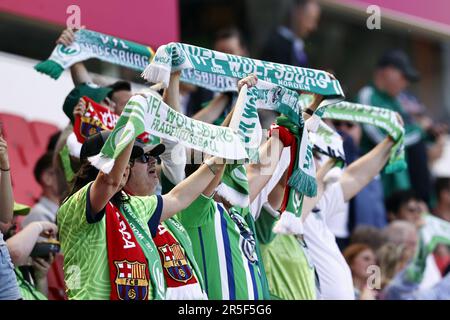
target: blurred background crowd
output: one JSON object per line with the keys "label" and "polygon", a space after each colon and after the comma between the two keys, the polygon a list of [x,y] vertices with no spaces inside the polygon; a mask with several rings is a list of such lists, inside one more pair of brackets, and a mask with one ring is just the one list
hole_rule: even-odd
{"label": "blurred background crowd", "polygon": [[[159,45],[174,41],[183,42],[232,54],[332,72],[344,87],[347,100],[391,109],[400,113],[405,121],[408,170],[394,175],[381,174],[348,203],[345,211],[327,222],[351,269],[355,287],[361,299],[374,299],[373,292],[366,289],[368,265],[378,265],[381,270],[381,287],[388,285],[411,257],[418,242],[416,229],[420,227],[422,213],[430,213],[450,223],[450,138],[449,133],[450,103],[450,1],[434,0],[432,10],[429,1],[402,1],[324,0],[320,1],[298,0],[175,0],[157,1],[129,0],[124,7],[120,1],[77,1],[81,11],[81,23],[89,29],[117,36],[150,46],[156,50]],[[69,1],[36,0],[31,2],[0,1],[0,118],[3,136],[7,142],[15,201],[32,207],[27,216],[17,215],[12,225],[2,226],[3,235],[17,232],[34,221],[55,222],[56,213],[63,196],[59,188],[53,158],[61,132],[68,121],[61,108],[66,96],[73,87],[71,75],[66,71],[58,82],[38,73],[31,67],[48,57],[65,26]],[[229,112],[237,94],[216,93],[189,85],[181,84],[181,109],[186,115],[209,123],[220,124]],[[133,91],[145,86],[137,72],[95,60],[84,63],[94,82],[105,86],[114,83],[108,97],[119,107]],[[342,135],[348,165],[359,158],[384,138],[379,132],[352,122],[334,121],[329,123]],[[450,271],[450,249],[441,244],[429,258],[421,289],[432,288]],[[51,299],[65,299],[62,271],[62,257],[58,257],[38,266],[32,274],[40,276],[48,272],[48,290],[42,290]],[[381,7],[381,28],[369,29],[366,21],[373,13],[365,11],[371,3]],[[266,110],[260,114],[264,129],[268,128],[275,116]]]}

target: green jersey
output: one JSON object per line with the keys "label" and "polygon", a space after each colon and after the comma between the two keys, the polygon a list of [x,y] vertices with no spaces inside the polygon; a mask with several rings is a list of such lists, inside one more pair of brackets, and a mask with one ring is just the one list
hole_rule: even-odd
{"label": "green jersey", "polygon": [[270,293],[274,299],[293,300],[316,300],[316,283],[314,266],[308,258],[307,248],[305,242],[294,235],[277,235],[271,231],[276,220],[269,212],[262,208],[261,213],[256,222],[257,237],[261,244],[262,257],[269,286]]}
{"label": "green jersey", "polygon": [[253,219],[248,209],[241,209],[231,208],[229,212],[220,204],[209,198],[201,195],[186,209],[179,213],[178,217],[188,233],[191,239],[195,258],[201,270],[208,298],[214,300],[249,300],[268,299],[267,282],[261,260],[259,257],[257,248],[258,244],[254,234],[254,228]]}
{"label": "green jersey", "polygon": [[[69,299],[96,300],[110,299],[110,276],[107,252],[106,223],[101,212],[92,217],[90,210],[89,193],[91,182],[64,202],[58,212],[57,219],[61,244],[61,248],[64,253],[64,269],[67,292]],[[130,196],[129,202],[124,204],[138,216],[145,231],[150,235],[150,230],[157,230],[162,209],[161,198],[156,196],[141,197],[137,196]],[[150,272],[151,277],[158,276]]]}
{"label": "green jersey", "polygon": [[20,292],[22,296],[23,300],[48,300],[46,296],[36,289],[35,286],[26,280],[25,280],[22,272],[19,268],[15,268],[15,271],[16,277]]}

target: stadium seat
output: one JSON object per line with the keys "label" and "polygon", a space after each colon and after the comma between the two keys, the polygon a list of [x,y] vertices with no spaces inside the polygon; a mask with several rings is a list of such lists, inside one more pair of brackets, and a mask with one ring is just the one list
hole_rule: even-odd
{"label": "stadium seat", "polygon": [[59,130],[58,127],[55,126],[51,124],[39,121],[33,121],[29,123],[34,140],[36,143],[41,149],[42,150],[46,150],[50,137]]}
{"label": "stadium seat", "polygon": [[5,113],[0,113],[0,121],[2,124],[2,131],[4,136],[7,141],[9,146],[25,146],[25,147],[33,145],[33,140],[32,135],[29,124],[25,119],[19,116]]}

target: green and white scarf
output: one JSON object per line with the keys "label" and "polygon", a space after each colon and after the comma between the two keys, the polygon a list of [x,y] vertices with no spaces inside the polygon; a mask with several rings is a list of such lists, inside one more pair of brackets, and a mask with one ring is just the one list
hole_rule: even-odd
{"label": "green and white scarf", "polygon": [[344,94],[338,81],[331,78],[327,72],[319,70],[296,67],[227,54],[195,46],[179,43],[171,43],[159,47],[152,61],[144,71],[142,75],[148,81],[154,83],[163,82],[164,88],[168,86],[171,72],[183,70],[182,80],[214,91],[237,91],[236,85],[238,80],[252,74],[256,74],[258,78],[273,84],[294,90],[300,90],[320,94],[328,98],[343,98]]}
{"label": "green and white scarf", "polygon": [[92,58],[96,58],[110,63],[141,71],[147,66],[154,52],[150,47],[142,45],[116,37],[85,29],[81,29],[75,33],[75,40],[69,47],[59,44],[57,45],[48,59],[36,65],[35,70],[46,74],[57,80],[64,70],[76,63],[82,61]]}
{"label": "green and white scarf", "polygon": [[419,231],[419,241],[414,258],[408,265],[406,269],[406,276],[409,281],[419,283],[422,281],[426,266],[427,256],[433,252],[438,244],[442,244],[450,246],[450,223],[444,220],[431,215],[432,214],[425,214],[423,218],[425,222]]}
{"label": "green and white scarf", "polygon": [[313,131],[317,130],[320,123],[320,118],[324,118],[356,122],[375,126],[383,130],[396,142],[390,152],[389,160],[385,170],[386,173],[392,173],[404,170],[408,167],[405,160],[404,149],[404,136],[405,132],[404,128],[399,122],[396,113],[388,109],[354,103],[344,101],[324,107],[318,108],[312,117],[306,121],[306,125]]}
{"label": "green and white scarf", "polygon": [[237,206],[242,208],[246,208],[250,205],[249,196],[249,185],[247,177],[247,173],[244,164],[227,164],[225,168],[224,173],[221,180],[221,184],[216,188],[216,193],[225,199],[233,206]]}
{"label": "green and white scarf", "polygon": [[150,94],[145,98],[139,95],[134,96],[129,100],[114,129],[108,138],[99,154],[89,159],[93,165],[103,172],[110,173],[115,161],[125,148],[130,143],[138,136],[144,132],[161,138],[180,143],[186,147],[194,149],[214,156],[218,156],[225,159],[232,159],[237,160],[249,158],[238,135],[229,128],[216,126],[192,119],[184,115],[173,110],[155,95]]}
{"label": "green and white scarf", "polygon": [[329,157],[343,161],[345,161],[345,154],[343,146],[343,142],[342,138],[336,131],[330,128],[325,122],[321,121],[316,132],[309,132],[310,140],[316,150],[325,155]]}

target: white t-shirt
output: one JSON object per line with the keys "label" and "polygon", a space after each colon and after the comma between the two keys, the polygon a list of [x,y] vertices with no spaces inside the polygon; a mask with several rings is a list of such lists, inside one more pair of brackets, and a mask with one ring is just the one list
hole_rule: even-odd
{"label": "white t-shirt", "polygon": [[326,187],[322,197],[314,210],[310,212],[304,223],[305,241],[309,249],[309,252],[318,274],[320,285],[320,291],[318,295],[319,299],[332,300],[354,300],[355,297],[351,271],[339,249],[336,242],[335,237],[327,225],[327,220],[344,210],[345,203],[342,188],[339,182],[335,182]]}

